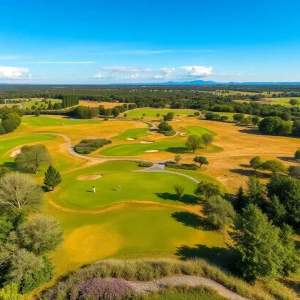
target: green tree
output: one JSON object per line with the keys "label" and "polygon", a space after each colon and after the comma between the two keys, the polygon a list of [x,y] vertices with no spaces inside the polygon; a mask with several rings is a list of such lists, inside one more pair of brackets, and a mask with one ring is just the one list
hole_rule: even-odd
{"label": "green tree", "polygon": [[213,135],[207,133],[202,135],[202,140],[205,145],[206,149],[207,147],[207,146],[212,144],[214,139]]}
{"label": "green tree", "polygon": [[209,198],[205,201],[204,208],[204,212],[207,217],[207,222],[213,226],[218,229],[224,229],[225,227],[226,226],[231,224],[234,218],[235,214],[234,210],[231,204],[227,201],[223,199],[220,195],[216,195]]}
{"label": "green tree", "polygon": [[25,298],[20,294],[18,292],[19,288],[18,284],[14,283],[8,285],[6,285],[1,289],[0,290],[0,300],[22,300]]}
{"label": "green tree", "polygon": [[57,220],[52,217],[44,215],[38,215],[19,226],[17,230],[17,235],[21,246],[29,251],[33,252],[37,255],[42,255],[50,251],[55,249],[62,241],[63,232],[60,224]]}
{"label": "green tree", "polygon": [[233,205],[236,211],[239,213],[248,205],[248,200],[247,202],[246,196],[244,192],[244,190],[242,186],[240,186],[235,196],[233,203]]}
{"label": "green tree", "polygon": [[260,120],[258,116],[253,116],[255,117],[252,117],[251,121],[254,126],[257,126],[258,125]]}
{"label": "green tree", "polygon": [[274,174],[281,172],[279,173],[286,173],[287,169],[283,164],[283,163],[277,160],[268,160],[263,163],[262,163],[260,168],[263,170],[271,171]]}
{"label": "green tree", "polygon": [[250,161],[250,165],[255,171],[261,167],[262,161],[261,163],[261,158],[258,156],[253,157]]}
{"label": "green tree", "polygon": [[299,105],[299,100],[297,99],[290,99],[289,103],[293,106]]}
{"label": "green tree", "polygon": [[269,222],[267,216],[261,212],[261,210],[251,203],[248,207],[243,210],[242,214],[237,216],[234,226],[234,231],[230,233],[233,241],[234,241],[237,254],[237,259],[236,266],[244,278],[250,281],[254,281],[259,278],[269,276],[274,276],[282,267],[282,262],[281,258],[282,250],[282,246],[279,240],[279,229],[277,228]]}
{"label": "green tree", "polygon": [[45,185],[53,190],[57,185],[61,183],[62,180],[61,177],[60,173],[55,168],[50,165],[45,173],[44,182]]}
{"label": "green tree", "polygon": [[167,123],[168,122],[161,122],[158,126],[159,131],[162,132],[172,131],[173,130],[172,126]]}
{"label": "green tree", "polygon": [[119,109],[116,107],[115,106],[112,110],[112,114],[115,119],[120,113]]}
{"label": "green tree", "polygon": [[174,113],[172,112],[168,112],[164,117],[164,121],[172,121],[174,117]]}
{"label": "green tree", "polygon": [[234,114],[233,117],[234,121],[238,123],[241,123],[245,117],[245,115],[240,113],[236,114]]}
{"label": "green tree", "polygon": [[281,203],[276,195],[274,195],[269,201],[267,207],[267,213],[269,217],[269,218],[276,226],[280,226],[283,224],[286,217],[286,211],[285,206]]}
{"label": "green tree", "polygon": [[182,185],[176,184],[174,185],[174,189],[179,201],[180,201],[184,192],[184,187]]}
{"label": "green tree", "polygon": [[200,167],[202,167],[202,165],[208,165],[209,163],[206,157],[202,156],[197,156],[195,157],[194,157],[193,161],[200,164]]}
{"label": "green tree", "polygon": [[22,170],[26,172],[35,173],[37,172],[41,164],[51,164],[52,160],[52,159],[47,149],[44,145],[40,144],[36,144],[38,145],[27,146],[23,146],[19,155],[17,155],[15,161],[18,168],[18,169]]}
{"label": "green tree", "polygon": [[257,206],[262,207],[265,201],[264,192],[264,187],[261,183],[259,179],[256,177],[251,176],[248,181],[247,184],[248,187],[247,200],[248,203],[256,204]]}
{"label": "green tree", "polygon": [[295,160],[300,160],[300,150],[297,150],[294,155]]}
{"label": "green tree", "polygon": [[281,257],[283,264],[281,271],[282,275],[287,276],[289,276],[295,273],[299,270],[300,266],[300,258],[299,254],[296,249],[295,244],[295,240],[293,230],[289,225],[283,224],[282,228],[279,234],[279,238],[281,243],[283,247],[282,255]]}
{"label": "green tree", "polygon": [[37,185],[33,178],[29,175],[16,172],[12,172],[4,175],[0,180],[0,206],[15,209],[17,210],[30,209],[30,210],[38,208],[41,204],[43,193],[42,189]]}
{"label": "green tree", "polygon": [[201,137],[196,135],[192,135],[188,137],[185,145],[191,150],[194,154],[195,150],[199,149],[202,143],[203,142]]}
{"label": "green tree", "polygon": [[176,164],[179,164],[180,160],[181,162],[182,156],[180,155],[175,155],[174,160]]}
{"label": "green tree", "polygon": [[206,181],[203,181],[199,182],[194,192],[196,195],[201,197],[207,199],[213,196],[220,195],[222,195],[222,193],[219,185]]}
{"label": "green tree", "polygon": [[267,183],[267,193],[270,200],[272,197],[277,196],[280,202],[285,208],[287,212],[285,220],[286,223],[297,229],[300,224],[300,181],[291,177],[284,176],[284,175],[277,174],[272,176],[271,180]]}
{"label": "green tree", "polygon": [[299,180],[300,180],[300,166],[290,166],[288,170],[289,174],[289,176],[290,176]]}

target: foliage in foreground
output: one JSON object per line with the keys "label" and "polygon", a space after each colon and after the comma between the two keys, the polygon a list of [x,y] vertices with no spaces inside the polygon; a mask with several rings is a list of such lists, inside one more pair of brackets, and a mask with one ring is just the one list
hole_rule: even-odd
{"label": "foliage in foreground", "polygon": [[84,282],[93,278],[105,278],[109,277],[118,278],[122,278],[128,280],[148,281],[176,274],[197,275],[206,277],[216,281],[231,290],[250,299],[267,300],[274,299],[262,290],[258,292],[254,290],[249,284],[237,278],[225,273],[216,267],[212,266],[201,260],[185,261],[171,260],[167,259],[161,260],[144,260],[104,260],[96,262],[88,266],[78,270],[70,274],[66,280],[58,282],[54,287],[47,290],[41,295],[40,299],[46,300],[51,299],[69,299],[69,294],[74,286],[82,282]]}

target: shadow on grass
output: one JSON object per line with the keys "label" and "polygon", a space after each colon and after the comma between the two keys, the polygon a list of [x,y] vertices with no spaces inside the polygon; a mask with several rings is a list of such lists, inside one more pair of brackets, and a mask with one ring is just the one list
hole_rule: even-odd
{"label": "shadow on grass", "polygon": [[258,128],[248,128],[246,129],[242,129],[238,131],[240,132],[249,134],[258,135],[263,135],[259,130]]}
{"label": "shadow on grass", "polygon": [[8,168],[14,171],[18,170],[17,169],[16,163],[14,162],[4,162],[4,163],[0,165],[0,168]]}
{"label": "shadow on grass", "polygon": [[176,255],[180,257],[181,260],[195,259],[195,258],[199,259],[203,259],[210,263],[229,271],[233,271],[234,269],[235,255],[234,251],[229,248],[213,247],[209,247],[205,245],[198,244],[193,247],[191,247],[184,245],[177,248]]}
{"label": "shadow on grass", "polygon": [[185,153],[189,152],[189,149],[185,147],[170,147],[165,149],[166,152],[177,153]]}
{"label": "shadow on grass", "polygon": [[265,179],[270,178],[270,175],[253,170],[237,169],[230,169],[229,171],[236,174],[249,177],[252,176],[259,177],[257,178]]}
{"label": "shadow on grass", "polygon": [[185,211],[181,211],[179,212],[174,212],[171,216],[177,221],[183,224],[183,225],[197,229],[200,229],[206,231],[210,231],[214,229],[206,222],[206,220],[195,214]]}
{"label": "shadow on grass", "polygon": [[284,285],[290,289],[294,290],[296,293],[300,294],[300,282],[295,281],[288,278],[282,278],[278,280]]}
{"label": "shadow on grass", "polygon": [[178,196],[175,194],[170,193],[166,192],[164,193],[155,193],[155,195],[162,199],[167,200],[179,201],[185,204],[192,204],[190,205],[197,204],[198,202],[198,197],[194,196],[195,195],[190,195],[186,194],[182,196],[180,200],[178,200]]}
{"label": "shadow on grass", "polygon": [[283,161],[295,163],[300,163],[300,161],[295,159],[294,157],[278,157],[278,159]]}

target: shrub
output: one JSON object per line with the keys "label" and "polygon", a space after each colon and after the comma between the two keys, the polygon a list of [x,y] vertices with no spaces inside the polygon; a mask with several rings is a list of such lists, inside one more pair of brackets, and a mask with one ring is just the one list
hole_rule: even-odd
{"label": "shrub", "polygon": [[2,125],[1,123],[0,126],[0,135],[7,133],[6,132],[3,126]]}
{"label": "shrub", "polygon": [[153,163],[149,161],[142,161],[138,163],[139,168],[140,167],[144,167],[147,168],[148,167],[152,167],[153,165]]}
{"label": "shrub", "polygon": [[193,170],[197,170],[198,168],[198,166],[194,164],[177,164],[174,162],[166,162],[165,166],[170,168],[179,169]]}
{"label": "shrub", "polygon": [[76,288],[78,291],[77,297],[71,296],[71,300],[81,299],[82,298],[86,299],[86,297],[90,297],[93,299],[100,299],[113,300],[117,298],[119,299],[127,295],[134,294],[134,290],[129,283],[122,279],[110,278],[94,278],[78,284],[77,283]]}
{"label": "shrub", "polygon": [[79,144],[75,145],[74,149],[75,151],[76,152],[80,154],[89,154],[94,151],[102,147],[111,143],[111,141],[106,139],[84,139],[86,140],[82,140]]}

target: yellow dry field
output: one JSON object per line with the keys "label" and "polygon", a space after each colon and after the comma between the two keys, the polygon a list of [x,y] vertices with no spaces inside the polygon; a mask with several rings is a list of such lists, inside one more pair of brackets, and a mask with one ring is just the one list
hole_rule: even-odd
{"label": "yellow dry field", "polygon": [[124,103],[114,102],[102,102],[92,101],[80,100],[79,103],[79,105],[93,107],[100,107],[98,106],[102,105],[106,108],[112,108],[116,106],[122,105]]}

